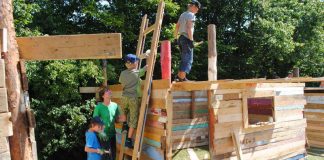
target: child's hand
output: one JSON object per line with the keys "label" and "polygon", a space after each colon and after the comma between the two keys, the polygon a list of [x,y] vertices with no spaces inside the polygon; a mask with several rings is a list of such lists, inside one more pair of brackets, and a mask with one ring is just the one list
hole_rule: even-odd
{"label": "child's hand", "polygon": [[105,154],[105,150],[103,149],[97,149],[97,153],[101,155]]}
{"label": "child's hand", "polygon": [[148,65],[145,65],[142,69],[146,71],[147,71]]}

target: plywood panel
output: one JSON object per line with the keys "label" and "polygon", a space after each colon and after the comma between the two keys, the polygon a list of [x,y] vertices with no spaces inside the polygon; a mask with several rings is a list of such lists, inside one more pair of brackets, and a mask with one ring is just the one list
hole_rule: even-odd
{"label": "plywood panel", "polygon": [[110,34],[103,34],[69,35],[52,36],[30,37],[22,37],[16,38],[19,48],[20,58],[27,60],[51,60],[74,59],[105,59],[122,58],[121,33],[112,33]]}
{"label": "plywood panel", "polygon": [[242,107],[242,100],[237,100],[221,101],[217,100],[213,102],[212,103],[213,108],[222,108],[237,107]]}
{"label": "plywood panel", "polygon": [[5,67],[4,60],[2,59],[0,59],[0,88],[4,88],[5,86]]}
{"label": "plywood panel", "polygon": [[11,116],[11,113],[9,112],[5,113],[0,113],[0,124],[1,128],[0,133],[0,138],[3,137],[13,136],[12,135],[13,133],[12,122],[9,120]]}
{"label": "plywood panel", "polygon": [[8,112],[8,103],[7,96],[7,92],[6,88],[0,88],[0,113],[7,112]]}

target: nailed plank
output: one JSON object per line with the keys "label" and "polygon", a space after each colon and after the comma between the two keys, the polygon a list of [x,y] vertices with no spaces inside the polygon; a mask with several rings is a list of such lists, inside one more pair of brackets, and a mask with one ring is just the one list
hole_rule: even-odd
{"label": "nailed plank", "polygon": [[9,112],[5,113],[0,113],[0,124],[1,128],[0,133],[0,137],[8,137],[13,135],[13,129],[12,122],[9,120],[11,116],[11,113]]}
{"label": "nailed plank", "polygon": [[242,100],[237,100],[221,101],[217,100],[213,102],[212,103],[212,107],[215,108],[223,108],[238,107],[242,107]]}
{"label": "nailed plank", "polygon": [[0,113],[7,112],[8,112],[8,103],[7,96],[7,92],[6,88],[0,88]]}
{"label": "nailed plank", "polygon": [[167,116],[166,133],[166,147],[165,152],[166,158],[167,160],[172,159],[172,138],[173,134],[172,130],[173,118],[173,114],[172,110],[173,106],[172,101],[173,97],[171,93],[169,93],[167,99],[167,108],[166,106],[167,112]]}
{"label": "nailed plank", "polygon": [[275,96],[275,92],[273,90],[259,91],[251,90],[253,91],[247,91],[246,94],[247,98],[251,98],[264,97],[271,97]]}
{"label": "nailed plank", "polygon": [[0,88],[4,88],[5,86],[5,64],[3,59],[0,59]]}
{"label": "nailed plank", "polygon": [[306,97],[307,103],[320,104],[324,104],[324,96],[308,96]]}
{"label": "nailed plank", "polygon": [[302,95],[295,95],[293,96],[275,96],[274,99],[274,106],[281,106],[298,105],[304,105],[306,104],[306,100],[304,96]]}
{"label": "nailed plank", "polygon": [[289,121],[294,120],[303,119],[303,109],[297,109],[295,110],[285,110],[275,111],[275,120],[276,122]]}
{"label": "nailed plank", "polygon": [[0,153],[9,152],[10,152],[9,143],[9,141],[7,137],[0,137]]}
{"label": "nailed plank", "polygon": [[241,93],[227,93],[225,94],[218,94],[214,95],[215,99],[218,100],[235,100],[240,99],[242,98]]}
{"label": "nailed plank", "polygon": [[74,59],[114,59],[122,57],[121,37],[121,33],[111,33],[107,34],[91,34],[69,35],[50,36],[32,37],[18,37],[16,38],[19,48],[20,58],[27,60],[51,60]]}

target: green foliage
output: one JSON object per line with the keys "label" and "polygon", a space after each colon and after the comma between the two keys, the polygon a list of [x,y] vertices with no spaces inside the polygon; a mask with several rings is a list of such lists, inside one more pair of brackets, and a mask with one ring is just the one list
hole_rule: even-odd
{"label": "green foliage", "polygon": [[[216,24],[217,28],[218,74],[219,79],[237,79],[263,77],[272,78],[276,76],[285,77],[293,67],[299,67],[302,76],[324,76],[324,3],[319,0],[293,0],[287,1],[275,0],[269,1],[247,0],[216,1],[212,0],[200,0],[203,6],[197,15],[194,37],[195,41],[205,41],[201,46],[195,48],[193,68],[188,79],[201,80],[207,80],[208,53],[207,24]],[[85,157],[83,149],[84,145],[84,135],[87,125],[87,121],[91,115],[94,101],[86,101],[90,95],[80,95],[78,88],[82,86],[99,86],[103,81],[100,60],[66,60],[63,61],[27,62],[27,68],[33,107],[36,112],[37,124],[37,137],[39,155],[39,159],[65,159],[69,157],[73,159],[81,159]],[[122,47],[124,54],[135,53],[142,15],[148,14],[151,23],[154,22],[158,0],[133,1],[122,0],[14,0],[14,13],[16,30],[18,36],[74,34],[101,33],[121,33],[123,38]],[[160,40],[173,40],[173,31],[180,14],[186,10],[189,0],[165,0],[166,6]],[[121,60],[108,60],[107,73],[110,85],[118,82],[120,72],[125,69],[124,65]],[[177,47],[172,46],[172,72],[176,75],[181,55]],[[154,78],[160,78],[160,64],[156,63]],[[148,35],[144,49],[150,49],[150,39],[152,35]]]}

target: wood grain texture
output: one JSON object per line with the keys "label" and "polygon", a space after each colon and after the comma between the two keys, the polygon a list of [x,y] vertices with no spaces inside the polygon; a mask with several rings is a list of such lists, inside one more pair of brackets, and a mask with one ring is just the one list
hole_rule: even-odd
{"label": "wood grain texture", "polygon": [[1,128],[0,133],[0,137],[8,137],[13,135],[13,128],[11,120],[10,122],[11,114],[12,113],[8,112],[6,113],[0,113],[0,124]]}
{"label": "wood grain texture", "polygon": [[6,86],[5,83],[5,64],[3,59],[0,59],[0,88],[4,88]]}
{"label": "wood grain texture", "polygon": [[6,88],[0,88],[0,113],[8,112],[8,105],[7,92]]}
{"label": "wood grain texture", "polygon": [[51,60],[74,59],[114,59],[122,57],[121,37],[121,33],[111,33],[109,34],[103,34],[71,35],[48,36],[34,37],[20,37],[16,38],[19,47],[19,51],[21,59],[30,60]]}

